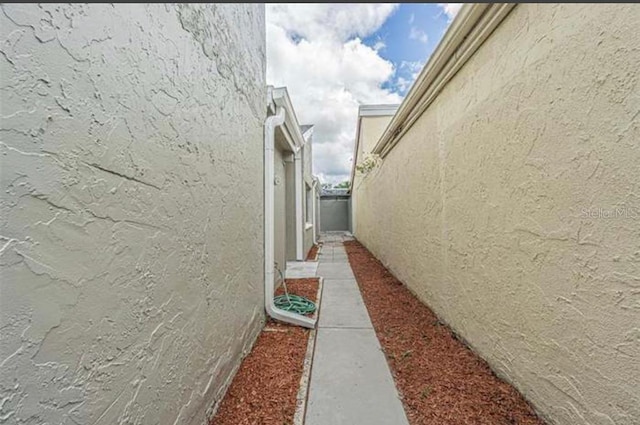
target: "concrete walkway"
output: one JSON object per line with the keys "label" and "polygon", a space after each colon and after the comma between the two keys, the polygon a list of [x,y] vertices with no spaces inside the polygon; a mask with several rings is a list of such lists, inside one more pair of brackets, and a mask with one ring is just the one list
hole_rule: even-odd
{"label": "concrete walkway", "polygon": [[322,299],[310,382],[309,395],[305,420],[305,425],[389,425],[409,425],[389,369],[373,328],[342,243],[350,236],[343,234],[323,235],[324,244],[319,256],[317,275],[324,278]]}

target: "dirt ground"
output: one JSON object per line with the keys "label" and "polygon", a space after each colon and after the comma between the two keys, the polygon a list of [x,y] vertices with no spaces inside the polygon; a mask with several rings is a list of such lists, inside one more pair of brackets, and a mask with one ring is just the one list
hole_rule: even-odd
{"label": "dirt ground", "polygon": [[[210,423],[214,425],[285,425],[292,424],[296,406],[296,398],[302,373],[304,359],[310,330],[268,320],[262,332],[259,336],[250,353],[243,361],[226,394],[216,414]],[[287,286],[289,293],[304,296],[315,302],[317,296],[318,278],[309,279],[287,279]],[[284,289],[280,286],[275,295],[280,295]]]}
{"label": "dirt ground", "polygon": [[399,281],[365,248],[358,241],[346,241],[345,248],[376,332],[393,374],[411,425],[460,425],[464,424],[483,425],[544,424],[516,389],[496,376],[484,360],[477,356],[442,323],[428,307],[423,304]]}

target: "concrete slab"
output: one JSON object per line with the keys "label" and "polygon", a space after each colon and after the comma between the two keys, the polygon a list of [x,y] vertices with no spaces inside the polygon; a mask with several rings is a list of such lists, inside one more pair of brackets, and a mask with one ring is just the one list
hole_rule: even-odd
{"label": "concrete slab", "polygon": [[340,231],[336,231],[334,232],[320,232],[319,238],[322,242],[329,243],[341,243],[348,240],[354,240],[353,236],[350,232]]}
{"label": "concrete slab", "polygon": [[341,286],[346,285],[351,286],[355,288],[358,288],[357,282],[354,277],[353,279],[324,279],[325,282],[329,282],[331,286]]}
{"label": "concrete slab", "polygon": [[[367,328],[372,329],[372,325],[367,310],[360,293],[359,289],[355,283],[348,283],[351,281],[325,281],[323,292],[323,306],[319,317],[318,328]],[[328,282],[343,282],[341,283],[326,283]]]}
{"label": "concrete slab", "polygon": [[303,278],[316,277],[317,275],[318,262],[289,261],[286,264],[285,278]]}
{"label": "concrete slab", "polygon": [[305,425],[409,425],[400,401],[384,356],[380,349],[375,333],[373,329],[353,329],[319,328],[317,332],[316,349],[313,364]]}
{"label": "concrete slab", "polygon": [[317,271],[317,275],[325,278],[326,279],[355,279],[354,275],[349,264],[345,263],[321,262],[318,266]]}

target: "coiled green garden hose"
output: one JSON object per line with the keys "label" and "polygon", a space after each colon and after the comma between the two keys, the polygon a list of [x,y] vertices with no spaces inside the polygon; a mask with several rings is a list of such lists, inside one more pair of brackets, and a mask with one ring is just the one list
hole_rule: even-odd
{"label": "coiled green garden hose", "polygon": [[316,307],[315,303],[304,297],[296,295],[290,294],[285,294],[278,296],[274,297],[274,302],[276,307],[283,310],[288,311],[294,312],[301,315],[310,314],[316,311]]}
{"label": "coiled green garden hose", "polygon": [[283,274],[276,264],[275,269],[280,275],[285,293],[286,294],[274,297],[274,303],[276,307],[282,310],[289,311],[302,315],[311,314],[316,311],[316,304],[305,297],[289,294],[286,285],[286,281]]}

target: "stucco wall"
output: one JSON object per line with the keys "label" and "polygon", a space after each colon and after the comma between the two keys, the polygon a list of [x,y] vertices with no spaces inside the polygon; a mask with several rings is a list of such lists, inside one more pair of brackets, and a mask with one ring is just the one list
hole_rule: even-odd
{"label": "stucco wall", "polygon": [[364,116],[360,117],[361,123],[358,148],[358,164],[365,158],[366,154],[370,154],[389,123],[393,115],[389,115],[387,116]]}
{"label": "stucco wall", "polygon": [[285,159],[285,169],[286,179],[285,178],[286,189],[286,261],[294,261],[297,259],[296,252],[297,246],[296,239],[297,235],[296,228],[296,204],[295,193],[296,189],[295,180],[295,165],[293,153],[289,151],[284,155]]}
{"label": "stucco wall", "polygon": [[[286,202],[287,198],[286,191],[286,178],[285,163],[283,157],[291,154],[284,152],[277,147],[274,151],[274,174],[275,178],[274,187],[275,194],[274,205],[274,219],[275,223],[274,234],[274,259],[276,263],[276,267],[284,274],[286,270],[287,225],[286,220]],[[281,279],[280,275],[276,271],[275,282],[277,285]]]}
{"label": "stucco wall", "polygon": [[[302,154],[303,156],[303,200],[304,226],[305,224],[303,250],[305,258],[315,241],[313,237],[314,231],[313,227],[307,228],[306,224],[313,224],[314,219],[313,214],[313,182],[312,153],[312,135],[310,138],[304,145]],[[307,190],[310,190],[311,194],[307,197]],[[307,221],[307,217],[311,218],[311,221]]]}
{"label": "stucco wall", "polygon": [[[363,116],[359,118],[360,129],[358,142],[357,163],[359,165],[366,160],[368,154],[372,152],[387,126],[393,117],[393,115],[385,116]],[[360,193],[358,189],[363,179],[366,175],[356,170],[353,177],[351,197],[351,207],[353,208],[352,221],[352,225],[354,234],[358,233],[358,228],[359,224],[357,219],[359,214],[358,209],[359,209],[358,200]]]}
{"label": "stucco wall", "polygon": [[16,424],[203,424],[206,410],[215,402],[246,346],[252,342],[262,319],[262,190],[262,125],[265,114],[265,50],[263,5],[21,5],[1,5],[0,21],[1,129],[1,187],[0,422]]}
{"label": "stucco wall", "polygon": [[555,424],[605,424],[628,425],[640,423],[640,116],[640,31],[640,8],[636,5],[521,5],[517,6],[378,167],[367,176],[358,190],[357,238],[479,352],[499,374],[514,383],[542,414]]}

